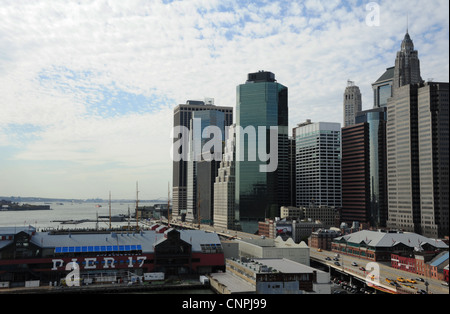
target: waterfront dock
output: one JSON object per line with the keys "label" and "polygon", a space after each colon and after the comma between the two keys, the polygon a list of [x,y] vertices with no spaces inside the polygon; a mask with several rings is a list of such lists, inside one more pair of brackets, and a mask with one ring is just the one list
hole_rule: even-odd
{"label": "waterfront dock", "polygon": [[179,291],[197,290],[201,293],[211,288],[209,286],[196,281],[178,281],[180,282],[166,283],[142,283],[130,285],[126,284],[104,284],[86,285],[69,287],[67,286],[44,286],[29,288],[23,287],[3,289],[0,289],[0,295],[5,294],[89,294],[114,294],[121,293],[125,294],[134,293],[150,293],[159,292],[159,293]]}

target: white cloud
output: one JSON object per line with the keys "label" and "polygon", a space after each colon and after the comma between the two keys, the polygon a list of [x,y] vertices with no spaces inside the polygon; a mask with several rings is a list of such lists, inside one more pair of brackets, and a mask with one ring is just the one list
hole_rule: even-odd
{"label": "white cloud", "polygon": [[[151,173],[158,171],[158,177],[154,179],[155,189],[165,196],[166,186],[160,187],[159,181],[171,178],[171,163],[168,156],[172,109],[188,99],[215,98],[216,105],[235,106],[235,86],[245,82],[247,73],[264,69],[274,72],[278,81],[289,88],[290,122],[292,126],[309,118],[314,120],[342,122],[342,96],[348,79],[354,80],[362,90],[365,110],[372,106],[371,84],[393,63],[405,31],[405,5],[409,8],[410,33],[419,52],[424,78],[432,77],[436,80],[448,80],[448,2],[439,0],[428,1],[426,5],[421,1],[380,1],[380,27],[370,27],[365,24],[366,6],[356,1],[256,1],[247,6],[247,2],[210,0],[176,1],[164,4],[162,0],[144,1],[97,0],[93,1],[33,1],[1,0],[0,11],[0,105],[2,123],[0,127],[0,149],[13,146],[20,150],[7,158],[29,164],[36,160],[73,162],[73,166],[63,171],[79,183],[85,170],[99,176],[94,166],[100,167],[110,182],[127,171],[133,176],[142,171],[150,182]],[[30,125],[38,127],[28,137],[10,133],[11,126]],[[121,100],[132,101],[133,94],[139,96],[140,104],[118,105]],[[23,193],[10,190],[10,195]]]}

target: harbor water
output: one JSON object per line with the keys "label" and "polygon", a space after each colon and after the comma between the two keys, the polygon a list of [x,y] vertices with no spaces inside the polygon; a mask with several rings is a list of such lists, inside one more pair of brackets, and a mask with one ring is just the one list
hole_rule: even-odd
{"label": "harbor water", "polygon": [[[73,229],[96,228],[109,228],[109,203],[74,203],[70,202],[64,203],[53,202],[55,203],[30,202],[31,205],[50,205],[51,210],[34,210],[12,211],[0,211],[0,227],[25,227],[32,226],[39,230],[48,229]],[[122,215],[135,214],[136,202],[122,203],[113,202],[111,205],[111,216]],[[128,223],[135,224],[134,218],[121,222],[111,222],[113,228],[127,225]],[[144,206],[150,206],[156,203],[151,203],[139,202],[139,207]],[[81,222],[86,219],[89,222]],[[107,218],[96,218],[102,216]]]}

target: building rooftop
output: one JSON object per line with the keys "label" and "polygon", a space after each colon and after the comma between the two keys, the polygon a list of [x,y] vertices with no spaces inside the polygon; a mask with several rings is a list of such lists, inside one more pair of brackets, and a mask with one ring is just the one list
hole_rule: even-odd
{"label": "building rooftop", "polygon": [[294,242],[292,238],[288,238],[285,242],[279,235],[276,239],[265,238],[251,239],[241,239],[237,240],[239,241],[251,244],[262,247],[267,247],[288,248],[308,248],[308,247],[304,241],[303,243],[303,241],[298,244]]}
{"label": "building rooftop", "polygon": [[391,68],[387,68],[383,75],[379,77],[373,85],[379,83],[391,80],[394,78],[394,73],[395,67],[389,67]]}
{"label": "building rooftop", "polygon": [[430,263],[431,266],[433,266],[437,267],[444,263],[447,263],[448,265],[449,256],[449,252],[443,252],[435,257]]}
{"label": "building rooftop", "polygon": [[427,238],[421,235],[414,233],[405,232],[401,233],[397,232],[393,233],[389,233],[377,231],[362,230],[361,231],[335,238],[334,241],[338,242],[344,240],[348,242],[355,243],[359,243],[363,242],[369,246],[378,247],[391,247],[401,243],[412,248],[419,247],[425,244],[430,244],[430,245],[440,249],[448,249],[448,245],[445,244],[442,240],[434,239]]}
{"label": "building rooftop", "polygon": [[[154,246],[164,241],[168,232],[176,229],[169,229],[164,232],[159,232],[155,230],[146,230],[139,232],[133,232],[87,233],[75,233],[53,234],[49,232],[34,232],[31,238],[31,243],[43,248],[52,249],[60,248],[62,252],[79,252],[75,250],[88,249],[101,252],[107,250],[108,247],[115,246],[120,247],[122,251],[137,249],[145,253],[154,253]],[[180,239],[192,245],[192,252],[202,252],[206,250],[214,250],[222,247],[219,236],[215,233],[208,232],[201,230],[180,230]],[[30,228],[16,228],[14,232],[14,227],[0,227],[0,235],[4,234],[13,235],[23,231],[27,232]],[[13,241],[13,239],[0,241],[4,247]],[[29,230],[35,230],[34,228]]]}

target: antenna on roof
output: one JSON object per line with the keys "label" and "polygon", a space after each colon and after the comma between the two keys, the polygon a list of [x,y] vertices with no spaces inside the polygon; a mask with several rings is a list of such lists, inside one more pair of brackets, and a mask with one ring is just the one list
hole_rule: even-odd
{"label": "antenna on roof", "polygon": [[406,33],[409,33],[409,13],[407,13],[407,24]]}

